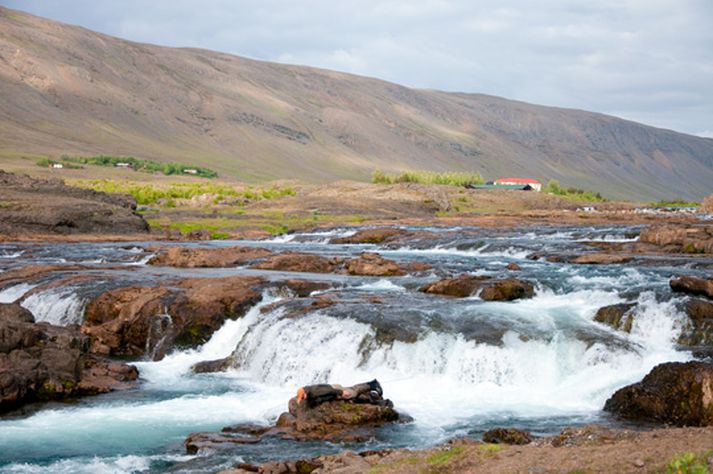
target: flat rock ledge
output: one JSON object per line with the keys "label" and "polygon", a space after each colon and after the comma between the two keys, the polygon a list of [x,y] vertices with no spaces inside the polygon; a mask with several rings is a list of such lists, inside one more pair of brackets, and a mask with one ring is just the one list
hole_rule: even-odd
{"label": "flat rock ledge", "polygon": [[412,421],[407,415],[399,414],[388,400],[383,404],[356,403],[344,400],[329,401],[312,408],[298,406],[295,397],[289,401],[290,410],[280,415],[276,422],[275,426],[269,427],[254,425],[240,425],[225,427],[220,433],[208,432],[191,433],[185,442],[187,453],[192,454],[207,450],[221,450],[230,449],[242,444],[257,444],[267,437],[277,437],[286,440],[344,442],[364,442],[375,437],[378,428],[391,423]]}

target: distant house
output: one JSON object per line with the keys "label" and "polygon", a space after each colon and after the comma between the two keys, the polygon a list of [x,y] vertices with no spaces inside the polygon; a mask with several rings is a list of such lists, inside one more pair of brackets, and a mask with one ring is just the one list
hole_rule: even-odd
{"label": "distant house", "polygon": [[496,189],[505,190],[519,190],[530,191],[534,189],[530,184],[495,184],[491,182],[490,184],[469,184],[464,187],[471,189],[498,190]]}
{"label": "distant house", "polygon": [[496,185],[517,185],[522,186],[529,185],[533,190],[537,191],[541,191],[542,186],[541,182],[533,179],[521,178],[513,178],[509,177],[507,178],[500,178],[493,183]]}
{"label": "distant house", "polygon": [[63,164],[59,163],[52,163],[51,167],[57,169],[62,169],[64,167]]}
{"label": "distant house", "polygon": [[195,175],[199,172],[195,169],[185,169],[182,171],[186,174],[190,174]]}
{"label": "distant house", "polygon": [[116,167],[123,168],[127,168],[131,167],[131,164],[129,163],[123,162],[119,162],[115,164]]}

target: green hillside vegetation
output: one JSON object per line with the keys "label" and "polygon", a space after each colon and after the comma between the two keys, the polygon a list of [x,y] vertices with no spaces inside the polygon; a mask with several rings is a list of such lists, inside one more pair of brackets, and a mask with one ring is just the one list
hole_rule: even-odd
{"label": "green hillside vegetation", "polygon": [[126,193],[132,195],[139,205],[152,205],[162,200],[165,207],[174,207],[177,199],[190,199],[200,196],[206,196],[208,203],[217,204],[230,198],[236,206],[244,202],[256,201],[266,199],[273,199],[296,195],[295,189],[288,187],[271,186],[260,188],[254,188],[250,186],[239,188],[225,184],[215,183],[173,183],[166,185],[160,185],[141,183],[129,181],[101,180],[78,180],[72,184],[80,187],[92,189],[96,191],[111,193]]}
{"label": "green hillside vegetation", "polygon": [[559,182],[553,179],[549,181],[547,185],[543,189],[544,192],[555,195],[567,200],[582,202],[605,202],[609,201],[598,192],[595,193],[576,188],[570,187],[565,188],[560,186]]}
{"label": "green hillside vegetation", "polygon": [[64,163],[76,163],[103,166],[109,166],[113,167],[126,165],[135,171],[151,173],[161,173],[165,175],[176,175],[189,174],[200,177],[209,178],[214,178],[218,176],[217,172],[211,169],[199,166],[179,163],[164,163],[151,160],[145,160],[127,156],[118,156],[102,155],[86,157],[62,155],[60,158]]}
{"label": "green hillside vegetation", "polygon": [[464,186],[468,184],[483,184],[484,180],[480,173],[474,172],[441,172],[419,171],[406,171],[396,174],[387,174],[377,170],[372,173],[372,182],[376,184],[416,183],[423,184],[436,184],[441,185]]}

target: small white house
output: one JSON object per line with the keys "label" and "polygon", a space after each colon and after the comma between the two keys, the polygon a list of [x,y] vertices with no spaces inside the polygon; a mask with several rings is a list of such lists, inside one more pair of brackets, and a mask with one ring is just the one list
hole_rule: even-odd
{"label": "small white house", "polygon": [[541,182],[533,179],[521,178],[500,178],[493,183],[499,185],[529,185],[533,190],[537,191],[541,191],[542,186]]}
{"label": "small white house", "polygon": [[196,175],[199,172],[195,169],[185,169],[182,171],[186,174]]}
{"label": "small white house", "polygon": [[123,168],[128,168],[132,165],[129,164],[131,163],[119,162],[115,164],[116,167]]}
{"label": "small white house", "polygon": [[63,164],[59,163],[52,163],[51,166],[52,168],[57,169],[61,169],[63,168]]}

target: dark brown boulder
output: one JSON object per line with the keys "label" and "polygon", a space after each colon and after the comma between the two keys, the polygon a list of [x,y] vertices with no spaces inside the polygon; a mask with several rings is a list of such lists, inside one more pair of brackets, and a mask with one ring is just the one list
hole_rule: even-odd
{"label": "dark brown boulder", "polygon": [[632,258],[627,256],[603,253],[589,253],[574,258],[570,260],[570,263],[579,264],[615,264],[626,263],[632,260]]}
{"label": "dark brown boulder", "polygon": [[640,421],[650,421],[670,424],[678,426],[706,426],[713,425],[713,364],[701,362],[673,363],[661,364],[655,367],[641,382],[627,386],[619,390],[607,400],[603,409],[622,418]]}
{"label": "dark brown boulder", "polygon": [[520,271],[521,269],[520,265],[514,262],[510,262],[506,267],[507,270],[514,271]]}
{"label": "dark brown boulder", "polygon": [[148,261],[148,264],[159,266],[169,266],[183,268],[208,267],[229,267],[244,264],[264,257],[271,254],[269,250],[262,248],[254,247],[250,247],[232,246],[234,247],[214,248],[205,248],[171,247],[159,250],[159,252]]}
{"label": "dark brown boulder", "polygon": [[85,311],[85,319],[81,330],[92,337],[92,351],[101,354],[115,356],[138,356],[147,355],[159,361],[172,347],[195,347],[207,341],[213,333],[222,326],[226,319],[234,319],[242,316],[252,306],[260,301],[262,280],[258,278],[237,276],[222,278],[199,278],[182,280],[172,285],[153,287],[125,287],[105,292],[89,303]]}
{"label": "dark brown boulder", "polygon": [[256,269],[317,273],[332,273],[339,269],[342,263],[342,259],[328,258],[315,254],[292,252],[287,252],[270,257],[264,261],[256,264],[251,267]]}
{"label": "dark brown boulder", "polygon": [[473,295],[476,291],[482,287],[484,281],[488,281],[489,277],[464,274],[457,277],[439,280],[425,285],[419,290],[422,292],[447,296],[458,297],[468,297]]}
{"label": "dark brown boulder", "polygon": [[332,284],[329,282],[309,280],[293,279],[289,279],[284,282],[284,285],[292,291],[299,297],[306,297],[316,291],[323,291],[332,287]]}
{"label": "dark brown boulder", "polygon": [[35,323],[31,314],[17,304],[0,304],[0,412],[4,412],[34,401],[60,400],[128,388],[138,376],[137,368],[124,364],[111,362],[88,353],[90,345],[89,338],[81,333],[76,327],[61,327],[43,323]]}
{"label": "dark brown boulder", "polygon": [[670,280],[670,287],[675,292],[682,292],[687,294],[703,296],[713,299],[713,279],[708,279],[686,276],[681,276]]}
{"label": "dark brown boulder", "polygon": [[634,317],[632,310],[637,305],[634,303],[625,303],[623,304],[616,304],[603,307],[599,309],[594,317],[595,321],[608,325],[614,329],[623,331],[629,333],[633,325]]}
{"label": "dark brown boulder", "polygon": [[481,299],[488,301],[510,301],[518,299],[534,297],[534,285],[530,282],[513,278],[508,279],[499,280],[485,286],[480,294]]}
{"label": "dark brown boulder", "polygon": [[370,252],[363,252],[359,258],[346,261],[345,266],[346,272],[351,275],[370,276],[398,276],[405,275],[405,272],[395,261],[383,258],[379,254]]}
{"label": "dark brown boulder", "polygon": [[645,249],[647,245],[657,247],[659,251],[675,253],[704,254],[708,254],[713,253],[713,226],[702,224],[678,224],[674,225],[654,225],[646,228],[641,231],[639,241],[636,246]]}
{"label": "dark brown boulder", "polygon": [[382,228],[363,229],[348,237],[334,238],[330,240],[330,244],[378,244],[399,238],[409,234],[409,232],[399,228],[386,227]]}
{"label": "dark brown boulder", "polygon": [[195,373],[211,373],[224,371],[228,369],[231,365],[234,359],[230,356],[225,358],[200,362],[193,365],[190,369]]}
{"label": "dark brown boulder", "polygon": [[495,428],[484,433],[483,437],[483,441],[487,443],[491,443],[515,445],[522,445],[529,444],[533,439],[531,434],[525,431],[512,428]]}

